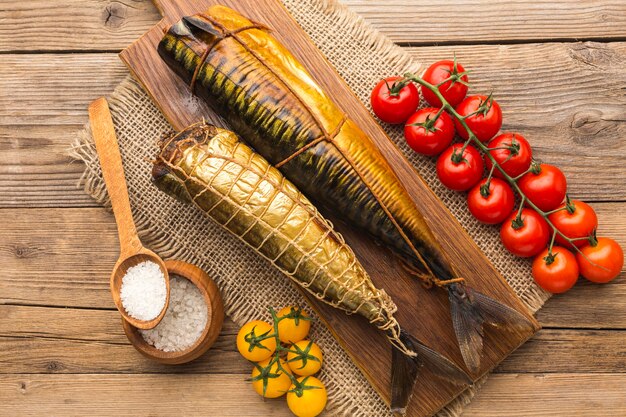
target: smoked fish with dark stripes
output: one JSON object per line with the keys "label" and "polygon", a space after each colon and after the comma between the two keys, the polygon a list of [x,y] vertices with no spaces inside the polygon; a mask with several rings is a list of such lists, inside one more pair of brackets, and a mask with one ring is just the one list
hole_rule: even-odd
{"label": "smoked fish with dark stripes", "polygon": [[483,324],[506,328],[531,329],[531,323],[517,311],[470,288],[455,271],[418,209],[389,164],[369,137],[340,108],[290,52],[274,38],[268,28],[247,18],[227,7],[215,6],[202,13],[184,18],[169,29],[158,46],[159,54],[172,70],[188,83],[193,93],[203,99],[226,120],[239,135],[297,186],[307,197],[368,232],[396,252],[419,278],[447,292],[454,329],[464,361],[471,371],[478,371],[482,352]]}

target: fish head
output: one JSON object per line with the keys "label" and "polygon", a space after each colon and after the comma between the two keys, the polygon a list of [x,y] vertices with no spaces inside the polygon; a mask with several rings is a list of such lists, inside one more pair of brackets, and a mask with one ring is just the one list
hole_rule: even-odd
{"label": "fish head", "polygon": [[160,140],[158,144],[160,151],[155,161],[153,161],[152,176],[152,181],[160,190],[182,202],[187,203],[191,203],[192,199],[185,184],[186,179],[185,164],[186,154],[193,148],[199,146],[206,146],[208,141],[214,136],[217,130],[215,126],[202,122],[191,126],[178,133],[166,136]]}

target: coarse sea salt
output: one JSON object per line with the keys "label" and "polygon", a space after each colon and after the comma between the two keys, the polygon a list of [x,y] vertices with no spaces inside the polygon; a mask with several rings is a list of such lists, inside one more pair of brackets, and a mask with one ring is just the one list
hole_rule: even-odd
{"label": "coarse sea salt", "polygon": [[208,318],[208,307],[202,294],[196,285],[181,276],[170,275],[170,298],[167,310],[162,320],[155,328],[147,330],[140,330],[142,337],[150,344],[160,350],[167,352],[177,351],[186,349],[193,345],[201,336],[206,326]]}
{"label": "coarse sea salt", "polygon": [[133,318],[144,321],[149,321],[155,319],[161,312],[165,305],[167,297],[167,289],[164,275],[160,268],[156,263],[150,261],[146,261],[129,268],[122,279],[122,283],[120,291],[120,295],[123,306],[127,313]]}

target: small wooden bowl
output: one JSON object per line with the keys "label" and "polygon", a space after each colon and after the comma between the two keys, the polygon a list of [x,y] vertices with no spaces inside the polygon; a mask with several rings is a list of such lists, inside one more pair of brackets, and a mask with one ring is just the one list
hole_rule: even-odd
{"label": "small wooden bowl", "polygon": [[192,264],[176,260],[166,260],[165,265],[170,276],[176,275],[186,278],[198,287],[203,295],[208,309],[207,324],[202,334],[194,344],[185,350],[166,352],[156,348],[144,340],[138,329],[122,318],[123,328],[129,340],[136,350],[148,358],[164,364],[181,364],[192,361],[206,352],[216,340],[221,330],[224,317],[224,310],[222,298],[215,283],[204,271]]}

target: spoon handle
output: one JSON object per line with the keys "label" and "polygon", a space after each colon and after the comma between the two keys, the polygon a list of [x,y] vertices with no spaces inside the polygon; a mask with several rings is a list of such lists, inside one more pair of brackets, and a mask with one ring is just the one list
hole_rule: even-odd
{"label": "spoon handle", "polygon": [[101,166],[104,179],[117,225],[121,251],[121,255],[131,255],[140,251],[142,247],[133,219],[129,201],[129,197],[123,169],[122,161],[108,104],[105,98],[99,98],[89,105],[89,116],[91,128]]}

